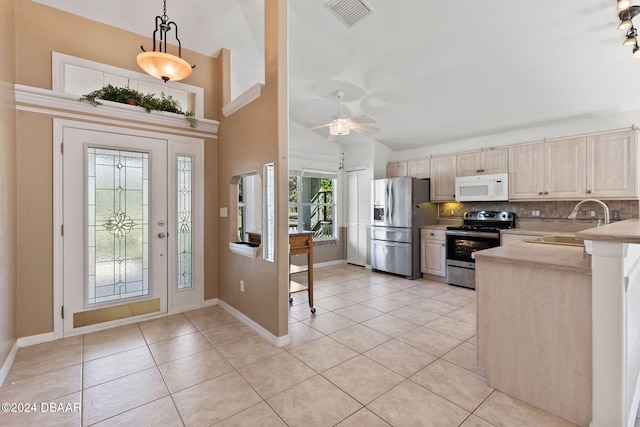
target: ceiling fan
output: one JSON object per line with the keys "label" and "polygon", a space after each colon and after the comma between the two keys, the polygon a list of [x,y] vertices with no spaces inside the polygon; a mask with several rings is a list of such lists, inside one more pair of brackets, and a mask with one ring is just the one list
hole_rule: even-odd
{"label": "ceiling fan", "polygon": [[317,129],[329,126],[329,137],[333,139],[350,134],[351,131],[362,133],[366,135],[375,135],[379,130],[378,128],[371,125],[376,123],[376,121],[369,117],[363,114],[349,117],[341,112],[341,102],[344,92],[338,89],[335,93],[338,100],[338,114],[333,116],[331,120],[319,124],[308,128],[311,129]]}

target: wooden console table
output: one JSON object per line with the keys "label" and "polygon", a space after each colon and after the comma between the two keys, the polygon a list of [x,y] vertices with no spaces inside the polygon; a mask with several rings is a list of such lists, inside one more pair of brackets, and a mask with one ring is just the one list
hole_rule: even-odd
{"label": "wooden console table", "polygon": [[[289,273],[289,304],[293,302],[291,295],[294,293],[308,291],[308,301],[312,314],[316,311],[313,301],[313,233],[308,233],[298,233],[289,235],[289,258],[290,262]],[[307,254],[307,266],[303,267],[291,264],[291,256],[296,255],[303,255]],[[307,284],[302,284],[291,279],[292,274],[307,272]]]}

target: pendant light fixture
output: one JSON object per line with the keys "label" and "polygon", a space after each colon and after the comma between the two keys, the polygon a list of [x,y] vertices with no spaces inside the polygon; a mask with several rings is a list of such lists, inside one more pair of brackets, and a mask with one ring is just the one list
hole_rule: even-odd
{"label": "pendant light fixture", "polygon": [[640,60],[640,47],[638,46],[637,37],[638,33],[632,22],[633,18],[640,14],[640,6],[632,5],[632,0],[618,0],[617,3],[618,14],[620,21],[617,28],[622,31],[626,31],[626,37],[622,44],[625,46],[633,46],[633,57]]}
{"label": "pendant light fixture", "polygon": [[622,44],[624,46],[633,46],[637,45],[637,30],[633,27],[627,31],[627,34],[625,39]]}
{"label": "pendant light fixture", "polygon": [[[142,53],[138,54],[137,59],[137,64],[147,73],[166,82],[183,80],[190,75],[195,65],[191,66],[188,62],[181,58],[181,43],[178,37],[178,29],[177,25],[174,21],[170,21],[166,13],[166,0],[164,0],[163,16],[156,16],[155,21],[155,29],[153,33],[153,51],[146,51],[141,44]],[[167,34],[173,26],[175,33],[175,38],[178,44],[178,56],[167,53]],[[155,40],[159,32],[159,41]],[[158,48],[156,51],[156,43],[158,43]]]}

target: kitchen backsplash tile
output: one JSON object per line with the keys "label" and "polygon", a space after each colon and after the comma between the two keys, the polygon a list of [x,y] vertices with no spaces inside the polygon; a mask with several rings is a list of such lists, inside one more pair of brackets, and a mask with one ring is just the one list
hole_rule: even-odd
{"label": "kitchen backsplash tile", "polygon": [[[535,225],[546,228],[547,226],[552,228],[563,227],[570,231],[577,231],[595,226],[598,220],[589,219],[589,210],[595,210],[597,218],[604,218],[602,207],[594,203],[588,203],[581,206],[576,220],[566,219],[579,201],[530,201],[528,202],[477,202],[455,203],[439,203],[439,223],[461,221],[464,212],[469,211],[490,210],[515,212],[517,227],[528,228],[536,228],[529,225]],[[610,213],[615,210],[620,212],[619,220],[639,218],[640,206],[640,201],[620,200],[607,200],[603,202],[608,206]],[[534,216],[537,212],[540,216]]]}

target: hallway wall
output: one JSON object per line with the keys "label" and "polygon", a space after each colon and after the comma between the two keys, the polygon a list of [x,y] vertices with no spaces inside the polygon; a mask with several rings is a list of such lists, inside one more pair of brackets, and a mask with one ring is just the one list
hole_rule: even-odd
{"label": "hallway wall", "polygon": [[16,2],[12,0],[0,2],[0,38],[2,42],[0,46],[0,81],[0,367],[16,341],[16,292],[17,284],[16,261],[16,169],[15,165],[16,157],[16,125],[15,102],[13,91],[13,83],[15,79],[15,45],[16,41],[15,32],[15,12]]}

